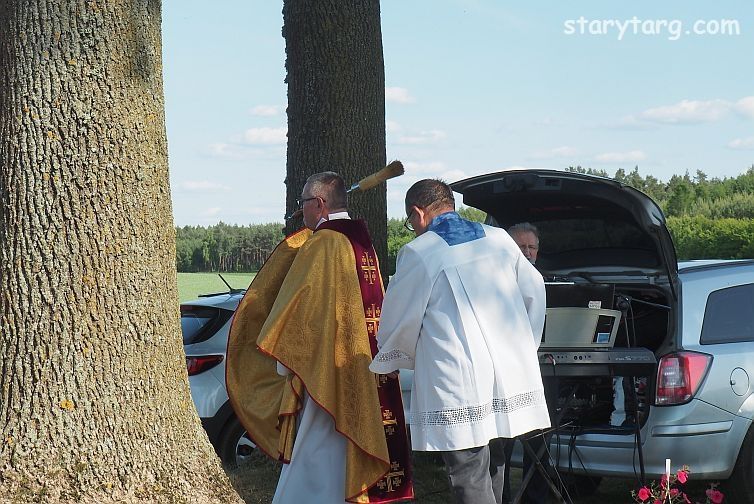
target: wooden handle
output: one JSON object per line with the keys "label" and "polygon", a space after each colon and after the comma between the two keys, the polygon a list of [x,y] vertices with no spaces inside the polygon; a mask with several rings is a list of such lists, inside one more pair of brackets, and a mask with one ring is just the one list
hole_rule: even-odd
{"label": "wooden handle", "polygon": [[364,191],[368,190],[391,178],[404,174],[404,169],[402,163],[396,160],[397,161],[393,161],[384,168],[375,173],[368,176],[360,180],[357,185],[358,185],[359,190]]}

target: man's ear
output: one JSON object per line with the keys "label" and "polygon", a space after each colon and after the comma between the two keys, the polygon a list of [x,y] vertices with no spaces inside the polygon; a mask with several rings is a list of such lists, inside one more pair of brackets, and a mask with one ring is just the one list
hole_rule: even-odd
{"label": "man's ear", "polygon": [[327,218],[328,214],[329,216],[329,211],[323,199],[318,197],[316,201],[317,201],[317,203],[318,207],[317,207],[321,217]]}

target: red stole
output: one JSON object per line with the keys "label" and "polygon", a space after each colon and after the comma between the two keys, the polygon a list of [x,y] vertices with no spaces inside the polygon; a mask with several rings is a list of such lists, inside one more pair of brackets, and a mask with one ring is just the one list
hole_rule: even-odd
{"label": "red stole", "polygon": [[[400,386],[398,378],[390,378],[386,375],[375,375],[376,382],[390,460],[390,470],[368,490],[369,503],[387,503],[414,498],[411,459],[411,451],[409,447]],[[378,262],[366,225],[362,220],[337,219],[324,222],[316,230],[328,229],[342,233],[348,238],[354,251],[370,346],[373,358],[377,352],[376,338],[384,293]]]}

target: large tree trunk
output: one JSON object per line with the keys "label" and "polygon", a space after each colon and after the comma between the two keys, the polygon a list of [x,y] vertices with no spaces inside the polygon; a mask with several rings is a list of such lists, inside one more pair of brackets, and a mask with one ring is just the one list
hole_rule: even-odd
{"label": "large tree trunk", "polygon": [[[287,211],[293,210],[307,177],[314,173],[331,170],[340,173],[348,185],[386,166],[385,154],[384,65],[382,49],[379,0],[285,0],[283,10],[284,23],[283,32],[286,41],[288,97],[287,198]],[[366,219],[381,263],[386,265],[387,241],[386,188],[384,184],[365,193],[351,193],[349,206],[353,216]],[[301,225],[300,221],[287,223],[286,231],[290,232]]]}
{"label": "large tree trunk", "polygon": [[202,430],[189,393],[179,325],[174,232],[169,193],[161,57],[161,5],[159,1],[0,0],[0,360],[0,500],[4,502],[94,502],[143,500],[153,502],[239,502]]}

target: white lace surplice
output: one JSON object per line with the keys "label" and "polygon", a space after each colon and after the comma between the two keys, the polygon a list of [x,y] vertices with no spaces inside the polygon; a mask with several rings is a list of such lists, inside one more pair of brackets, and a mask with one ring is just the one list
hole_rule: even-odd
{"label": "white lace surplice", "polygon": [[414,369],[410,422],[412,449],[431,451],[458,450],[487,444],[490,439],[501,437],[511,438],[550,425],[536,351],[540,341],[544,322],[545,296],[542,277],[523,256],[515,243],[503,230],[484,226],[486,237],[451,246],[434,232],[427,232],[401,249],[398,257],[397,270],[389,285],[384,302],[377,339],[380,349],[370,368],[374,372],[387,373],[400,368]]}

